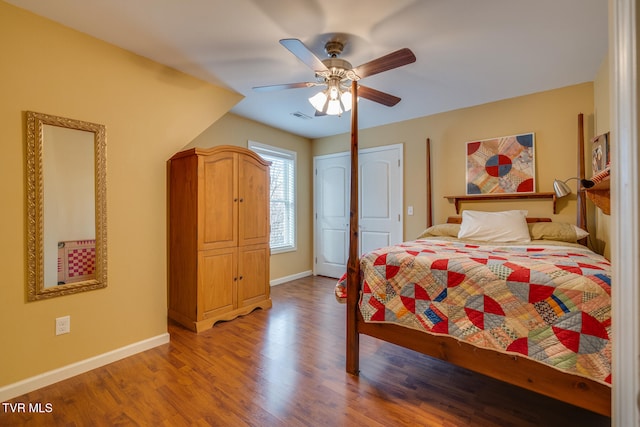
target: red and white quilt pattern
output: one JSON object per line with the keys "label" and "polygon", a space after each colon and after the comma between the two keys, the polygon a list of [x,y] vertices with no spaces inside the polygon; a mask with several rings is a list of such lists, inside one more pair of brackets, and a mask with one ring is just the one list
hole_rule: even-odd
{"label": "red and white quilt pattern", "polygon": [[[436,334],[445,334],[480,347],[522,355],[570,373],[585,376],[606,384],[611,384],[611,343],[610,262],[585,248],[558,246],[489,246],[442,240],[418,240],[374,251],[361,257],[363,291],[360,308],[366,322],[390,322]],[[345,282],[341,279],[336,288],[336,295],[344,298]]]}
{"label": "red and white quilt pattern", "polygon": [[58,284],[66,284],[95,278],[95,272],[96,264],[95,259],[96,255],[95,244],[95,240],[77,240],[73,241],[64,241],[58,242]]}

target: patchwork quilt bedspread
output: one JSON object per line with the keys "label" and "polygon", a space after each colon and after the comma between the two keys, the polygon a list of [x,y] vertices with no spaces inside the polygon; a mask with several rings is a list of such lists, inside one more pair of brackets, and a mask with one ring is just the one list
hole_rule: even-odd
{"label": "patchwork quilt bedspread", "polygon": [[[517,245],[479,245],[457,240],[423,239],[373,251],[361,257],[362,293],[360,303],[361,312],[366,322],[389,322],[435,334],[445,334],[477,346],[520,355],[536,360],[567,372],[591,378],[605,384],[611,384],[611,345],[610,262],[584,247],[545,244]],[[346,298],[346,281],[344,276],[336,286],[336,297]]]}

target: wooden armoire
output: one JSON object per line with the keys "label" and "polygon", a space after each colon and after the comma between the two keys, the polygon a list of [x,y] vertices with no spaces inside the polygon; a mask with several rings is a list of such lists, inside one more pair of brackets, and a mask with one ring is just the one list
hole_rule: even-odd
{"label": "wooden armoire", "polygon": [[169,274],[169,318],[196,332],[212,327],[215,322],[247,314],[257,308],[269,309],[272,305],[269,285],[270,231],[269,163],[248,149],[232,146],[219,146],[207,149],[195,148],[176,153],[168,162]]}

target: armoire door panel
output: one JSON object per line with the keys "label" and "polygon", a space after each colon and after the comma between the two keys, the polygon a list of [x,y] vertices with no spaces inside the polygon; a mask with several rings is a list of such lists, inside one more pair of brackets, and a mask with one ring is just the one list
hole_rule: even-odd
{"label": "armoire door panel", "polygon": [[268,269],[270,248],[266,245],[253,246],[240,248],[239,252],[238,273],[238,306],[243,307],[265,299],[269,297],[269,273]]}
{"label": "armoire door panel", "polygon": [[269,174],[268,169],[258,163],[252,158],[244,156],[240,156],[239,161],[239,171],[238,178],[239,191],[239,211],[238,215],[239,227],[239,246],[246,245],[268,243],[269,239],[270,226],[269,209],[270,198],[269,193]]}
{"label": "armoire door panel", "polygon": [[237,275],[236,267],[237,263],[237,248],[228,248],[228,249],[200,252],[199,260],[200,264],[201,272],[199,279],[202,297],[200,301],[202,305],[201,310],[202,318],[218,315],[228,311],[232,311],[237,305],[234,296],[236,295]]}
{"label": "armoire door panel", "polygon": [[[222,153],[204,159],[203,163],[202,202],[202,209],[200,213],[200,220],[202,224],[201,244],[199,249],[210,249],[237,244],[238,230],[235,220],[237,216],[238,202],[237,189],[237,175],[235,171],[237,167],[236,155],[232,153]],[[221,228],[220,224],[229,224]]]}

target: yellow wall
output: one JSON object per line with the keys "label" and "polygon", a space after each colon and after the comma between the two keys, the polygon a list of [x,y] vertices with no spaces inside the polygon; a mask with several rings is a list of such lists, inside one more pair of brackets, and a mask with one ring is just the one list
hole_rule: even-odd
{"label": "yellow wall", "polygon": [[[567,179],[576,175],[578,113],[584,113],[587,141],[592,137],[594,100],[592,82],[429,116],[375,128],[359,130],[359,146],[363,148],[400,143],[404,144],[404,213],[409,205],[414,206],[414,216],[404,216],[405,239],[412,239],[426,227],[425,164],[425,140],[430,137],[431,143],[434,223],[444,222],[449,215],[455,215],[454,205],[443,197],[449,195],[464,195],[466,190],[465,173],[466,142],[470,141],[531,132],[535,133],[536,173],[536,190],[540,192],[553,192],[552,183],[555,178]],[[558,214],[554,216],[551,201],[545,200],[530,202],[493,202],[493,207],[484,203],[467,203],[462,205],[462,209],[502,209],[527,208],[531,216],[552,217],[555,221],[576,222],[575,194],[558,201]],[[349,150],[349,134],[314,140],[312,154],[315,156]],[[569,181],[574,191],[576,181]]]}
{"label": "yellow wall", "polygon": [[[240,101],[240,95],[216,87],[4,3],[0,1],[0,50],[3,56],[0,71],[0,142],[2,149],[0,160],[0,235],[2,239],[0,254],[2,277],[0,282],[0,364],[0,387],[155,336],[166,333],[166,160]],[[26,259],[25,114],[28,110],[104,124],[107,130],[107,181],[108,285],[106,289],[34,302],[26,302]],[[54,332],[55,317],[71,315],[71,334],[55,337]]]}
{"label": "yellow wall", "polygon": [[209,147],[219,145],[234,145],[246,148],[249,140],[297,152],[296,190],[297,202],[297,251],[282,253],[271,255],[270,274],[272,281],[311,271],[312,267],[313,242],[312,201],[312,174],[311,141],[305,138],[293,135],[233,114],[227,114],[211,126],[187,146],[189,147]]}

